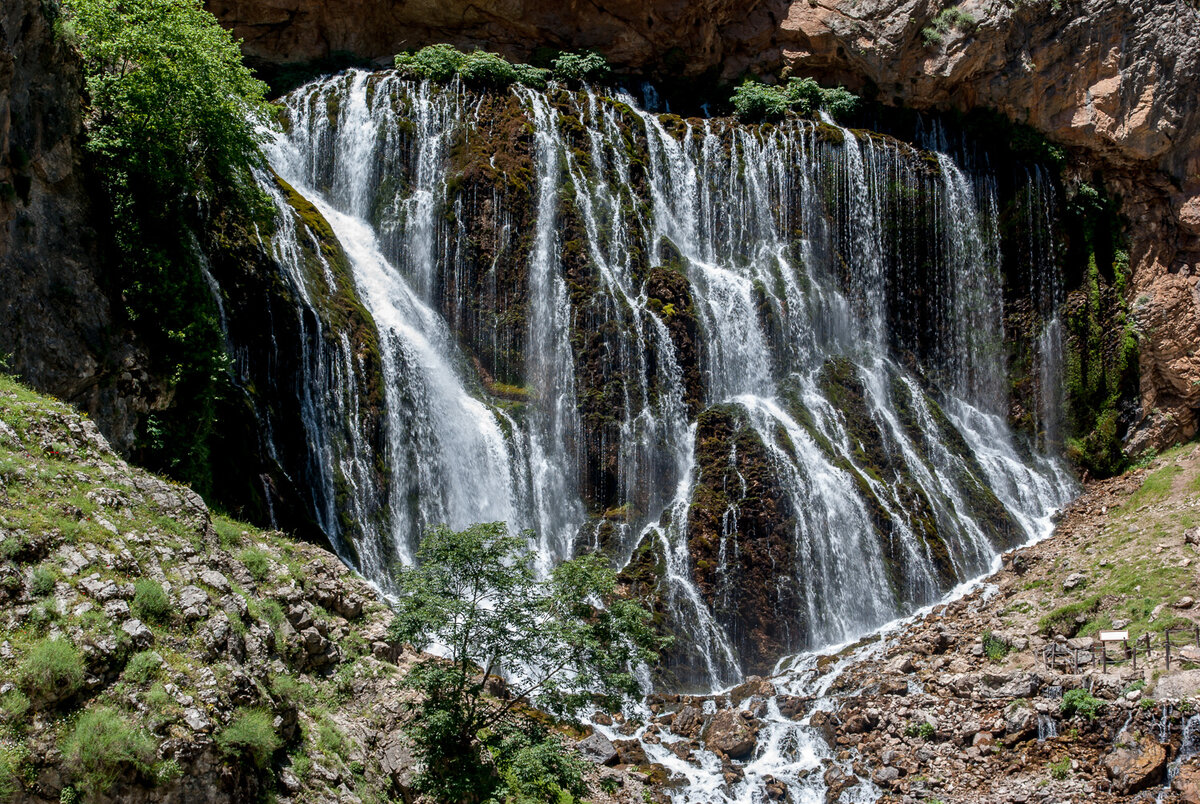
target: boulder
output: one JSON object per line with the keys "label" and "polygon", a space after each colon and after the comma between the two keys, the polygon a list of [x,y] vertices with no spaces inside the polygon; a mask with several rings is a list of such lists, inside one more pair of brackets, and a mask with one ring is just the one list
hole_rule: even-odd
{"label": "boulder", "polygon": [[734,759],[746,758],[757,746],[757,737],[754,729],[741,712],[733,710],[720,710],[711,720],[704,732],[704,741],[710,750],[718,751]]}
{"label": "boulder", "polygon": [[705,717],[697,707],[685,704],[674,716],[670,725],[670,730],[674,733],[683,737],[694,738],[698,736],[703,729]]}
{"label": "boulder", "polygon": [[1178,797],[1178,801],[1182,804],[1200,804],[1200,761],[1193,759],[1191,763],[1182,765],[1171,784],[1172,789]]}
{"label": "boulder", "polygon": [[1125,795],[1132,795],[1152,785],[1160,783],[1167,764],[1167,751],[1159,742],[1149,735],[1135,736],[1129,732],[1122,732],[1118,737],[1116,745],[1103,759],[1103,765],[1113,783],[1114,789]]}
{"label": "boulder", "polygon": [[610,740],[599,732],[595,732],[576,744],[576,748],[583,757],[594,764],[603,766],[613,764],[618,760],[618,753]]}
{"label": "boulder", "polygon": [[618,763],[624,765],[641,765],[645,764],[649,761],[641,744],[638,740],[630,739],[628,740],[615,740],[612,744],[618,755]]}
{"label": "boulder", "polygon": [[139,649],[143,649],[153,642],[154,636],[150,629],[140,620],[135,618],[131,618],[123,623],[121,627],[122,631],[128,635],[133,645]]}

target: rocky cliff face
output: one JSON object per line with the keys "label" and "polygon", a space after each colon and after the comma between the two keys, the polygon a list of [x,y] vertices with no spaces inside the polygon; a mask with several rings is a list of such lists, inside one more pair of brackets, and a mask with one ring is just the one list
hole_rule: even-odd
{"label": "rocky cliff face", "polygon": [[131,447],[136,417],[160,401],[164,389],[147,375],[143,350],[116,325],[104,278],[93,220],[93,208],[82,168],[81,76],[71,49],[55,37],[45,5],[33,0],[13,0],[0,11],[0,276],[5,290],[0,303],[0,356],[8,358],[8,368],[45,390],[90,412],[121,450]]}
{"label": "rocky cliff face", "polygon": [[1200,12],[1185,0],[1094,0],[1017,2],[965,0],[957,17],[946,14],[939,0],[763,0],[613,5],[449,2],[396,4],[356,0],[315,3],[310,0],[211,0],[208,7],[243,39],[248,56],[275,64],[320,59],[344,53],[385,62],[396,51],[438,41],[485,46],[525,60],[539,47],[598,48],[621,67],[661,75],[715,72],[730,81],[749,71],[776,78],[792,72],[844,83],[888,102],[916,108],[993,108],[1072,149],[1072,173],[1082,181],[1097,172],[1130,221],[1133,279],[1130,295],[1142,335],[1141,386],[1142,418],[1129,439],[1133,452],[1194,435],[1200,401],[1200,290],[1200,109],[1194,101],[1200,88]]}

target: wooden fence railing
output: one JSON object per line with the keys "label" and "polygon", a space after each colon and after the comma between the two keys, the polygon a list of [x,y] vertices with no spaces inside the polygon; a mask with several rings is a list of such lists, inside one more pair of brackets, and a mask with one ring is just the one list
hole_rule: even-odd
{"label": "wooden fence railing", "polygon": [[1068,667],[1076,674],[1081,667],[1100,665],[1106,673],[1109,666],[1130,663],[1135,670],[1140,655],[1144,663],[1151,661],[1156,653],[1161,653],[1165,659],[1167,671],[1171,668],[1173,650],[1177,663],[1180,659],[1179,653],[1182,648],[1193,646],[1200,648],[1200,624],[1193,628],[1167,629],[1157,635],[1145,634],[1133,640],[1128,640],[1118,643],[1095,643],[1086,647],[1074,647],[1056,642],[1045,645],[1039,651],[1039,658],[1042,664],[1048,667]]}

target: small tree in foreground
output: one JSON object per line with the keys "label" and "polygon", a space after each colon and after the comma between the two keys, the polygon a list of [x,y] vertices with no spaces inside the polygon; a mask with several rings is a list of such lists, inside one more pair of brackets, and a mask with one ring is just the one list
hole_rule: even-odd
{"label": "small tree in foreground", "polygon": [[[638,604],[615,595],[616,575],[601,556],[586,556],[562,563],[544,580],[537,577],[526,538],[509,536],[504,523],[478,524],[458,533],[440,525],[425,536],[418,551],[417,566],[401,570],[398,580],[403,594],[392,627],[392,637],[420,648],[438,648],[445,658],[427,657],[408,674],[407,683],[420,694],[413,706],[409,729],[424,767],[416,785],[439,801],[463,802],[487,800],[556,801],[564,793],[575,797],[584,793],[580,763],[562,752],[559,743],[528,707],[533,706],[556,717],[572,717],[591,704],[610,708],[640,693],[634,665],[654,660],[663,643],[650,627],[650,614]],[[500,695],[489,678],[503,672],[508,690]]]}

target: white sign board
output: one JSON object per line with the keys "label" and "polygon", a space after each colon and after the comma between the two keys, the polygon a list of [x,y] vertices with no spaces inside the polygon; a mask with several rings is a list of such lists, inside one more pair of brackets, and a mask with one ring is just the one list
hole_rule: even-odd
{"label": "white sign board", "polygon": [[1128,640],[1129,634],[1128,630],[1103,630],[1099,632],[1099,640],[1103,642],[1118,642]]}

